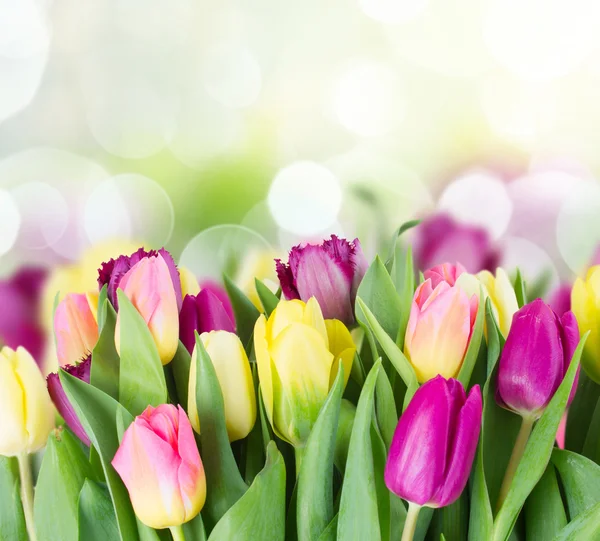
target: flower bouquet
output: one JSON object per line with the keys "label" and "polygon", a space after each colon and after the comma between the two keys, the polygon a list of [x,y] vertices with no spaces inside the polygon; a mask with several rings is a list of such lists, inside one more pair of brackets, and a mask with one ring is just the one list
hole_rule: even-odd
{"label": "flower bouquet", "polygon": [[[571,310],[558,315],[540,298],[528,302],[525,283],[517,270],[513,282],[502,268],[471,275],[459,262],[417,271],[410,250],[399,243],[400,228],[385,257],[367,263],[358,240],[332,239],[293,248],[287,261],[274,261],[281,286],[275,292],[257,279],[251,296],[224,275],[222,284],[199,284],[189,270],[177,267],[166,250],[117,255],[99,269],[98,290],[57,297],[53,326],[60,369],[45,381],[27,350],[3,348],[0,360],[0,540],[100,541],[254,541],[521,540],[588,541],[600,538],[600,356],[597,318],[600,311],[600,267],[574,286]],[[566,436],[558,430],[566,417]]]}

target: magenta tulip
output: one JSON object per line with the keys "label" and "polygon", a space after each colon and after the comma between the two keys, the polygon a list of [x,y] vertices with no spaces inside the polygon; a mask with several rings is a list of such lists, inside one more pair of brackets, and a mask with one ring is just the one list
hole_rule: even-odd
{"label": "magenta tulip", "polygon": [[563,314],[571,309],[571,298],[572,284],[565,283],[558,286],[550,296],[548,304],[556,314]]}
{"label": "magenta tulip", "polygon": [[210,291],[213,295],[217,297],[222,304],[225,310],[231,321],[235,323],[235,318],[232,304],[230,299],[225,288],[219,283],[213,280],[209,279],[204,280],[200,281],[199,286],[200,291],[205,290]]}
{"label": "magenta tulip", "polygon": [[479,385],[474,385],[467,398],[463,385],[458,381],[437,376],[418,389],[398,423],[389,452],[384,475],[387,488],[398,496],[416,505],[436,508],[446,506],[458,499],[468,481],[479,437],[482,414],[482,400]]}
{"label": "magenta tulip", "polygon": [[[58,412],[62,417],[67,425],[71,430],[85,445],[90,446],[90,441],[77,416],[72,405],[71,405],[62,386],[58,373],[50,373],[47,378],[47,386],[49,394]],[[90,383],[91,361],[91,356],[88,356],[84,361],[76,365],[69,365],[62,367],[65,371],[88,384]]]}
{"label": "magenta tulip", "polygon": [[282,291],[287,300],[297,299],[307,302],[312,296],[317,299],[325,319],[338,319],[347,324],[354,323],[354,304],[357,290],[368,266],[358,238],[351,242],[333,235],[319,245],[308,244],[295,246],[290,250],[288,265],[276,259],[276,268]]}
{"label": "magenta tulip", "polygon": [[[569,311],[565,312],[561,318],[545,303],[540,298],[520,308],[513,316],[512,325],[499,361],[496,400],[502,406],[524,417],[535,419],[539,417],[554,395],[563,379],[579,341],[579,331],[577,321],[573,313]],[[577,377],[569,400],[573,398],[577,383]]]}

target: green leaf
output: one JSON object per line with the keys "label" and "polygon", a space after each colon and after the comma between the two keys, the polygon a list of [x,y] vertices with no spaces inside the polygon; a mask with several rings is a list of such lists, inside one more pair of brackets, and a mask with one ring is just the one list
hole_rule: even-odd
{"label": "green leaf", "polygon": [[500,331],[493,312],[490,298],[488,297],[485,303],[485,315],[487,334],[487,373],[491,374],[500,356],[505,341],[503,336]]}
{"label": "green leaf", "polygon": [[572,519],[589,508],[600,500],[600,466],[588,459],[580,455],[565,450],[554,449],[551,459],[557,470],[562,483],[567,502],[570,517]]}
{"label": "green leaf", "polygon": [[553,541],[591,541],[600,538],[600,501],[579,516],[571,522],[555,537]]}
{"label": "green leaf", "polygon": [[180,405],[187,411],[188,409],[188,394],[191,357],[187,349],[180,340],[175,356],[169,365],[171,368]]}
{"label": "green leaf", "polygon": [[378,426],[385,445],[385,449],[389,449],[398,421],[398,416],[394,399],[393,391],[387,375],[382,369],[377,378],[375,398],[375,409]]}
{"label": "green leaf", "polygon": [[251,345],[255,324],[260,315],[260,313],[254,305],[234,283],[227,276],[223,276],[224,284],[232,304],[236,322],[236,330],[239,337],[247,351]]}
{"label": "green leaf", "polygon": [[69,430],[65,428],[62,432],[54,431],[49,436],[35,491],[34,512],[34,519],[39,541],[73,540],[77,541],[79,535],[78,526],[78,501],[80,492],[86,477],[91,477],[92,473],[90,464],[79,440],[72,435]]}
{"label": "green leaf", "polygon": [[81,490],[79,497],[78,509],[79,525],[79,541],[119,541],[120,537],[113,506],[108,492],[105,487],[89,479],[86,479]]}
{"label": "green leaf", "polygon": [[119,368],[120,360],[115,345],[115,339],[116,313],[109,300],[105,299],[103,303],[99,308],[100,316],[104,322],[97,342],[92,352],[92,358],[90,378],[90,383],[94,386],[116,399],[118,399],[119,380]]}
{"label": "green leaf", "polygon": [[443,536],[450,541],[466,541],[467,539],[469,524],[469,504],[468,491],[464,490],[460,497],[453,503],[445,507],[434,510],[433,516],[429,530],[427,534],[427,539],[437,540]]}
{"label": "green leaf", "polygon": [[105,303],[108,299],[107,288],[107,283],[101,289],[99,293],[97,308],[97,319],[99,332],[101,333],[106,321],[107,311]]}
{"label": "green leaf", "polygon": [[326,400],[321,408],[319,415],[312,429],[303,452],[303,457],[297,482],[297,533],[299,541],[311,541],[318,538],[325,530],[334,516],[333,487],[332,482],[334,467],[334,459],[336,436],[344,386],[343,368],[340,364],[337,376]]}
{"label": "green leaf", "polygon": [[551,541],[567,525],[567,518],[562,500],[554,466],[551,462],[525,503],[525,514],[526,538],[538,541]]}
{"label": "green leaf", "polygon": [[404,346],[405,335],[410,313],[415,290],[415,283],[414,266],[411,247],[409,246],[406,253],[405,267],[404,269],[402,287],[399,292],[401,305],[401,315],[398,332],[396,338],[396,343],[401,351]]}
{"label": "green leaf", "polygon": [[376,486],[375,482],[370,429],[373,412],[374,392],[379,370],[382,362],[377,360],[368,376],[360,396],[351,437],[345,476],[342,489],[338,521],[337,537],[345,541],[381,541],[381,536],[378,511]]}
{"label": "green leaf", "polygon": [[338,425],[337,429],[335,445],[334,464],[343,476],[345,471],[352,430],[353,429],[356,412],[356,408],[353,403],[345,399],[342,399]]}
{"label": "green leaf", "polygon": [[265,312],[268,318],[273,311],[277,306],[280,300],[262,281],[255,277],[255,285],[257,293]]}
{"label": "green leaf", "polygon": [[201,454],[206,475],[207,491],[207,497],[203,512],[206,527],[209,531],[244,494],[248,488],[241,476],[229,442],[225,421],[224,404],[220,385],[212,362],[197,332],[196,333],[196,360],[197,364],[196,401],[201,431],[199,438],[201,445]]}
{"label": "green leaf", "polygon": [[513,482],[510,488],[505,501],[497,515],[494,526],[493,541],[503,541],[508,539],[518,515],[525,501],[543,474],[551,455],[559,423],[567,404],[568,399],[580,361],[581,353],[589,332],[582,337],[574,355],[569,367],[561,384],[537,423],[530,437],[521,460],[517,468]]}
{"label": "green leaf", "polygon": [[514,287],[518,305],[520,308],[526,304],[527,304],[526,285],[520,270],[518,267],[516,270],[516,274],[514,283]]}
{"label": "green leaf", "polygon": [[468,534],[468,539],[471,541],[490,539],[493,525],[493,516],[484,471],[483,448],[483,433],[478,444],[476,459],[473,474],[473,480],[471,492],[470,515]]}
{"label": "green leaf", "polygon": [[478,311],[477,314],[468,348],[457,379],[462,383],[465,389],[469,389],[469,384],[474,367],[478,357],[483,335],[484,325],[485,308],[484,303],[480,301],[483,297],[482,289],[480,288]]}
{"label": "green leaf", "polygon": [[596,405],[590,424],[583,448],[582,454],[586,457],[600,465],[600,399]]}
{"label": "green leaf", "polygon": [[[568,412],[568,418],[566,428],[565,445],[566,449],[582,454],[588,438],[588,432],[596,430],[591,421],[600,402],[600,386],[587,376],[584,370],[581,370],[576,394]],[[592,445],[590,441],[594,438],[593,433],[588,442],[588,446]],[[589,354],[584,351],[584,355]]]}
{"label": "green leaf", "polygon": [[336,514],[323,533],[319,537],[317,541],[337,541],[337,532],[338,514]]}
{"label": "green leaf", "polygon": [[27,541],[28,539],[23,511],[20,496],[20,483],[18,463],[17,458],[0,456],[0,539],[8,541]]}
{"label": "green leaf", "polygon": [[120,534],[122,541],[134,541],[138,539],[136,520],[130,501],[128,493],[120,478],[112,466],[111,462],[119,446],[119,441],[116,426],[116,418],[117,410],[122,406],[109,395],[69,374],[63,370],[59,370],[59,377],[66,394],[93,445],[98,452],[115,511]]}
{"label": "green leaf", "polygon": [[184,536],[187,541],[206,541],[207,538],[203,522],[202,515],[198,514],[195,518],[188,522],[183,525]]}
{"label": "green leaf", "polygon": [[142,413],[148,405],[157,406],[167,402],[167,390],[163,366],[150,331],[143,318],[122,291],[117,290],[120,321],[120,366],[119,401],[132,415],[136,416]]}
{"label": "green leaf", "polygon": [[[373,469],[375,482],[377,509],[379,517],[379,524],[381,541],[390,541],[394,536],[391,523],[391,501],[390,492],[387,487],[384,480],[384,473],[387,455],[385,444],[375,424],[371,422],[371,440]],[[385,371],[381,370],[380,373]]]}
{"label": "green leaf", "polygon": [[209,537],[209,541],[284,541],[285,535],[285,486],[286,472],[283,459],[274,442],[271,442],[267,449],[267,459],[264,469],[258,474],[250,488],[220,520],[217,524]]}

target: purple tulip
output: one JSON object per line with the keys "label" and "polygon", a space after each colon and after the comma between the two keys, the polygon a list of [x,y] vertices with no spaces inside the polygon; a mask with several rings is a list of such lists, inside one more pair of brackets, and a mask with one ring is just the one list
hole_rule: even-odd
{"label": "purple tulip", "polygon": [[5,280],[0,280],[0,299],[2,306],[0,313],[0,343],[8,346],[15,350],[20,346],[24,347],[34,358],[38,363],[42,361],[46,339],[40,320],[40,305],[41,292],[46,276],[46,271],[38,268],[23,268],[10,278]]}
{"label": "purple tulip", "polygon": [[210,279],[204,279],[199,284],[200,291],[204,290],[208,290],[220,300],[224,308],[232,322],[235,322],[235,317],[232,304],[227,292],[223,286],[217,282]]}
{"label": "purple tulip", "polygon": [[571,309],[571,298],[572,284],[565,283],[558,286],[554,291],[550,297],[548,304],[556,314],[563,314]]}
{"label": "purple tulip", "polygon": [[[496,400],[501,406],[527,418],[539,418],[563,380],[579,341],[579,331],[576,318],[571,311],[565,312],[561,318],[545,303],[540,298],[522,307],[514,314],[510,330],[499,361]],[[569,404],[576,393],[577,376],[569,400]]]}
{"label": "purple tulip", "polygon": [[[49,394],[57,410],[64,420],[66,424],[71,430],[86,446],[90,447],[90,441],[63,389],[58,373],[50,373],[47,378],[47,385]],[[76,365],[70,365],[63,367],[65,371],[88,384],[90,384],[91,356],[88,356],[84,361]]]}
{"label": "purple tulip", "polygon": [[358,238],[351,242],[333,235],[319,245],[306,244],[293,247],[290,252],[288,265],[276,259],[276,269],[283,293],[288,300],[299,299],[306,302],[313,296],[317,299],[325,319],[338,319],[347,324],[354,323],[354,305],[357,289],[368,267]]}
{"label": "purple tulip", "polygon": [[460,496],[468,480],[479,437],[482,414],[482,400],[479,386],[475,385],[467,396],[461,383],[454,379],[445,379],[441,376],[436,376],[418,389],[399,421],[392,440],[384,475],[387,488],[400,497],[419,506],[442,507],[451,504]]}
{"label": "purple tulip", "polygon": [[477,226],[460,223],[447,214],[435,214],[421,222],[415,229],[415,236],[413,244],[413,251],[417,267],[422,270],[442,264],[448,261],[459,261],[466,268],[467,272],[474,274],[482,270],[488,270],[494,273],[499,261],[499,253],[492,243],[486,230]]}
{"label": "purple tulip", "polygon": [[121,255],[116,259],[112,259],[107,262],[103,263],[99,271],[98,283],[101,290],[104,285],[108,285],[107,290],[108,298],[115,308],[118,309],[117,292],[121,280],[126,273],[143,258],[154,257],[160,255],[166,263],[174,286],[178,310],[180,310],[182,305],[182,295],[181,284],[179,274],[173,258],[169,252],[163,248],[157,251],[153,250],[147,251],[141,248],[129,256]]}
{"label": "purple tulip", "polygon": [[180,312],[179,321],[180,339],[188,351],[192,353],[196,343],[194,331],[198,331],[199,334],[206,332],[222,330],[235,333],[235,327],[234,320],[231,318],[223,304],[215,294],[209,289],[206,288],[201,290],[198,296],[188,295],[184,298],[182,308]]}

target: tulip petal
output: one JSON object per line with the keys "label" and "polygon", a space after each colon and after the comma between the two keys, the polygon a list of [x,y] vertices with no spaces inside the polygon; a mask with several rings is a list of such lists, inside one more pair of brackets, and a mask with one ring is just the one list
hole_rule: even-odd
{"label": "tulip petal", "polygon": [[332,386],[337,374],[339,366],[338,365],[339,360],[341,359],[344,371],[344,388],[349,378],[356,351],[356,347],[349,331],[345,325],[340,320],[325,320],[326,327],[328,336],[329,348],[334,357],[334,361],[332,364],[329,382],[329,385]]}
{"label": "tulip petal", "polygon": [[198,332],[201,334],[205,332],[223,330],[231,333],[235,333],[235,325],[232,319],[229,315],[220,299],[209,289],[205,289],[201,290],[196,299],[196,305],[198,313]]}
{"label": "tulip petal", "polygon": [[17,375],[14,365],[16,352],[5,346],[0,353],[0,380],[2,387],[0,394],[0,455],[9,456],[16,456],[26,449],[28,442],[28,436],[25,426],[25,404],[23,383]]}
{"label": "tulip petal", "polygon": [[[567,371],[576,349],[578,345],[580,336],[578,323],[572,311],[566,311],[561,318],[561,337],[564,353],[564,374]],[[572,401],[576,393],[579,378],[580,366],[575,377],[573,385],[568,401],[568,406]]]}
{"label": "tulip petal", "polygon": [[262,313],[256,322],[254,330],[254,345],[258,371],[262,398],[269,421],[273,424],[273,393],[271,367],[271,357],[269,351],[267,339],[267,320]]}

